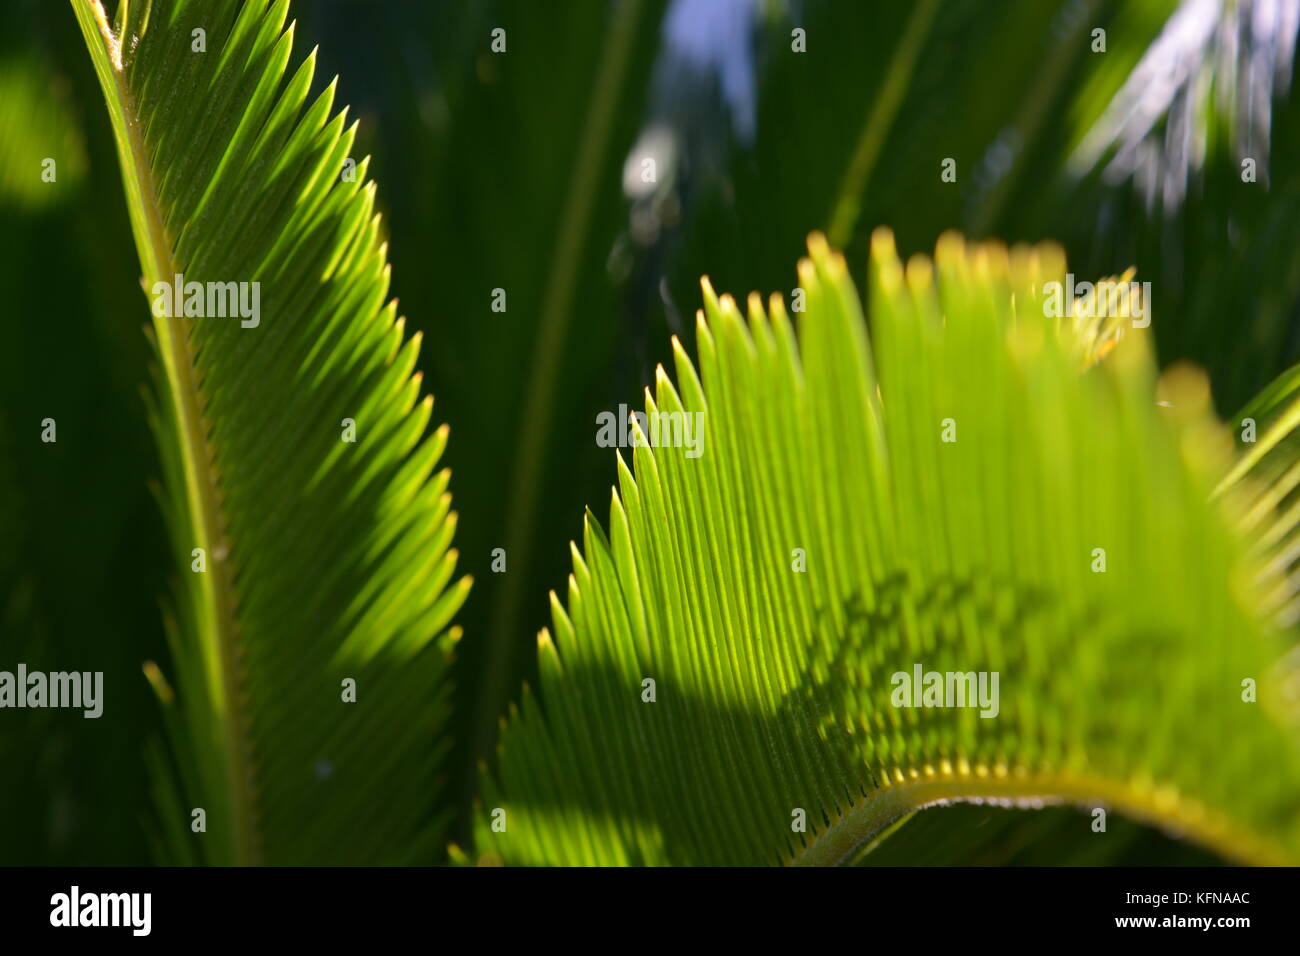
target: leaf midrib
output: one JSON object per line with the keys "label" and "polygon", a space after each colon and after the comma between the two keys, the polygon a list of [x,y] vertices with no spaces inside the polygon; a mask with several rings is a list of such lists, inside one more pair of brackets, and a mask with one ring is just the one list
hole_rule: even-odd
{"label": "leaf midrib", "polygon": [[[1181,830],[1222,857],[1243,865],[1290,866],[1296,862],[1273,842],[1237,825],[1225,815],[1174,792],[1136,786],[1093,773],[1043,772],[1020,775],[978,764],[963,773],[910,770],[907,782],[872,791],[862,802],[834,820],[785,863],[798,866],[843,864],[896,820],[918,810],[953,802],[1006,801],[1029,807],[1050,803],[1070,804],[1085,809],[1106,808],[1148,825]],[[1090,826],[1090,822],[1081,816],[1079,826]]]}
{"label": "leaf midrib", "polygon": [[[212,463],[213,453],[207,438],[209,430],[200,401],[193,352],[181,318],[154,317],[158,351],[167,376],[170,403],[178,425],[190,528],[195,532],[194,547],[202,548],[211,565],[199,580],[204,597],[197,624],[202,633],[201,652],[206,658],[209,691],[220,727],[234,834],[234,864],[245,865],[260,863],[253,821],[254,792],[253,769],[244,713],[239,708],[238,634],[224,513]],[[180,271],[168,241],[139,117],[120,57],[120,46],[99,0],[73,0],[74,10],[107,96],[119,153],[132,223],[145,274],[146,291],[157,281],[170,281]]]}

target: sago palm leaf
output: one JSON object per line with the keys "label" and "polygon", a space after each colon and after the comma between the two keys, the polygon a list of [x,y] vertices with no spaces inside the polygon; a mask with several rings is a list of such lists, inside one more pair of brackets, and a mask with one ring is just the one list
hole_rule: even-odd
{"label": "sago palm leaf", "polygon": [[[677,386],[661,371],[645,411],[702,417],[703,447],[646,447],[641,430],[619,472],[606,532],[589,513],[581,552],[575,546],[567,602],[552,596],[554,631],[540,635],[541,682],[505,728],[496,767],[484,775],[475,852],[511,863],[822,863],[843,861],[907,812],[942,801],[981,799],[1107,807],[1175,828],[1229,858],[1263,862],[1300,860],[1300,750],[1282,711],[1275,664],[1286,644],[1266,620],[1235,493],[1213,502],[1214,482],[1231,466],[1231,441],[1213,421],[1204,377],[1181,367],[1157,382],[1146,332],[1125,321],[1089,319],[1078,305],[1050,318],[1046,284],[1066,275],[1058,248],[968,247],[955,235],[941,239],[935,259],[900,265],[887,232],[872,241],[871,343],[844,260],[815,238],[798,274],[804,305],[793,326],[780,299],[748,301],[748,315],[706,287],[698,326],[699,371],[676,345]],[[915,670],[999,677],[994,705],[963,706],[961,697],[905,699]]]}
{"label": "sago palm leaf", "polygon": [[[415,370],[419,338],[407,338],[388,293],[389,273],[365,163],[348,160],[355,129],[333,107],[335,84],[309,100],[316,55],[290,70],[293,36],[287,0],[122,2],[112,27],[97,0],[72,0],[101,83],[117,142],[159,361],[155,415],[165,474],[165,499],[182,583],[172,630],[175,693],[160,668],[147,669],[169,710],[181,785],[160,773],[158,790],[167,855],[218,863],[388,862],[427,859],[442,839],[435,804],[450,622],[467,591],[468,578],[452,584],[456,560],[447,471],[433,473],[448,431],[427,432],[432,405]],[[212,291],[182,317],[160,305],[160,285],[182,275],[188,283],[246,283],[248,308],[235,317],[212,316]],[[252,313],[253,283],[259,283],[260,311]]]}
{"label": "sago palm leaf", "polygon": [[[1300,365],[1283,374],[1257,396],[1229,422],[1239,442],[1239,459],[1218,487],[1221,494],[1233,494],[1241,501],[1241,524],[1251,531],[1254,551],[1261,568],[1261,584],[1265,593],[1263,609],[1275,613],[1281,625],[1290,627],[1300,620]],[[1300,702],[1300,682],[1291,692]]]}

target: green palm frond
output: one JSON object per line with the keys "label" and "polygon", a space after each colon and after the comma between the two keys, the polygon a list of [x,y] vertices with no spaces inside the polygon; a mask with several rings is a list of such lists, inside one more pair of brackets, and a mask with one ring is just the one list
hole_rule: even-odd
{"label": "green palm frond", "polygon": [[[847,860],[874,835],[913,809],[956,799],[1107,806],[1175,828],[1230,859],[1276,862],[1300,860],[1300,750],[1280,710],[1275,665],[1287,643],[1266,619],[1237,494],[1213,500],[1214,483],[1231,467],[1231,443],[1213,418],[1204,376],[1179,366],[1157,381],[1145,329],[1079,314],[1048,318],[1047,283],[1065,278],[1065,256],[1053,246],[1011,249],[943,237],[934,257],[901,265],[886,232],[872,241],[871,342],[844,261],[816,237],[798,273],[805,306],[792,324],[780,299],[749,299],[747,315],[707,286],[698,328],[699,372],[675,342],[677,386],[661,370],[645,412],[703,416],[704,450],[633,442],[631,469],[620,459],[607,532],[589,513],[581,551],[575,546],[566,602],[552,596],[554,631],[540,635],[540,685],[505,726],[496,768],[484,773],[475,852],[510,863],[821,863]],[[900,689],[916,670],[999,677],[994,706],[907,706]]]}
{"label": "green palm frond", "polygon": [[[428,433],[432,404],[415,369],[420,338],[407,336],[388,291],[390,277],[366,161],[349,161],[355,129],[334,108],[335,83],[310,100],[316,54],[291,69],[293,38],[286,0],[122,2],[112,27],[97,0],[72,0],[103,89],[114,129],[159,359],[154,417],[163,459],[165,500],[181,585],[171,629],[175,692],[159,667],[146,668],[167,707],[180,787],[161,771],[157,787],[165,852],[174,859],[227,863],[395,862],[430,859],[443,840],[436,796],[452,620],[470,584],[456,581],[448,472],[433,472],[447,439],[446,427]],[[182,274],[188,286],[223,283],[259,283],[260,314],[160,316],[159,286]],[[192,829],[195,808],[206,810],[206,831]],[[355,681],[355,703],[344,700],[347,680]]]}
{"label": "green palm frond", "polygon": [[1300,424],[1300,367],[1290,369],[1267,387],[1229,422],[1238,440],[1239,458],[1219,486],[1220,494],[1236,496],[1241,501],[1242,525],[1250,530],[1257,562],[1262,566],[1260,583],[1265,592],[1263,610],[1277,615],[1278,623],[1289,627],[1300,621]]}

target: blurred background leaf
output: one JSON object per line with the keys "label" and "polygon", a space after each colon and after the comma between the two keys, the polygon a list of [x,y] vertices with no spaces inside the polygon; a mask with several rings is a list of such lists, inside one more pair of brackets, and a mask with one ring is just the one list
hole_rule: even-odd
{"label": "blurred background leaf", "polygon": [[[110,719],[85,719],[79,711],[5,710],[1,719],[0,860],[6,863],[147,863],[148,785],[143,744],[157,729],[158,711],[140,664],[165,653],[159,601],[165,590],[166,543],[158,508],[149,487],[159,470],[140,392],[147,375],[148,348],[141,332],[148,315],[136,280],[138,273],[108,126],[97,121],[103,104],[75,22],[65,5],[8,0],[0,11],[7,28],[0,39],[0,218],[0,289],[4,289],[4,347],[0,349],[0,667],[11,672],[20,660],[33,670],[103,670]],[[41,442],[42,420],[55,419],[57,442]],[[41,162],[54,158],[56,181],[43,182]]]}

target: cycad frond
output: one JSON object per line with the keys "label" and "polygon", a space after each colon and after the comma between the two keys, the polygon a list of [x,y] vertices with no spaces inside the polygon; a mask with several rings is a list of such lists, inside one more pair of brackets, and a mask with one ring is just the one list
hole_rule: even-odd
{"label": "cycad frond", "polygon": [[[1280,712],[1272,667],[1285,645],[1260,612],[1243,530],[1210,494],[1231,461],[1230,444],[1211,417],[1204,377],[1179,368],[1157,382],[1143,321],[1120,326],[1049,315],[1047,284],[1065,279],[1064,256],[1052,246],[1014,250],[941,238],[936,257],[901,265],[886,232],[873,240],[870,341],[844,261],[816,238],[799,270],[803,306],[794,329],[781,302],[750,299],[747,316],[707,288],[698,328],[699,372],[678,346],[676,388],[661,370],[646,411],[702,415],[708,437],[699,458],[680,447],[634,447],[611,502],[608,534],[589,515],[581,552],[575,546],[567,602],[553,598],[554,633],[540,637],[541,683],[504,730],[497,768],[486,774],[476,850],[515,863],[679,863],[838,862],[909,810],[943,801],[978,799],[1106,805],[1177,828],[1228,857],[1265,862],[1300,860],[1300,751]],[[940,695],[931,698],[930,672],[942,676]],[[1098,330],[1109,354],[1093,362]],[[1242,690],[1247,679],[1258,683],[1258,703]],[[923,694],[909,700],[918,668]]]}
{"label": "cycad frond", "polygon": [[1229,422],[1238,440],[1239,458],[1220,484],[1218,492],[1235,503],[1241,514],[1240,523],[1252,533],[1255,556],[1262,567],[1261,582],[1265,591],[1264,610],[1276,614],[1279,624],[1290,627],[1300,621],[1300,367],[1293,368],[1276,379]]}
{"label": "cycad frond", "polygon": [[[121,2],[113,28],[97,0],[72,0],[112,118],[159,358],[155,420],[163,455],[166,506],[183,583],[172,628],[176,694],[156,667],[147,669],[170,710],[183,787],[159,779],[165,841],[173,857],[221,863],[395,862],[428,859],[442,838],[434,810],[450,624],[470,581],[452,582],[456,561],[447,472],[433,473],[448,436],[445,427],[428,434],[432,403],[414,369],[420,341],[407,337],[388,292],[389,270],[365,163],[349,160],[355,128],[333,109],[335,84],[310,101],[315,54],[290,70],[293,40],[287,0]],[[191,810],[205,809],[206,833],[192,833]],[[355,703],[344,700],[348,679],[355,681]],[[243,296],[233,316],[231,289]]]}

